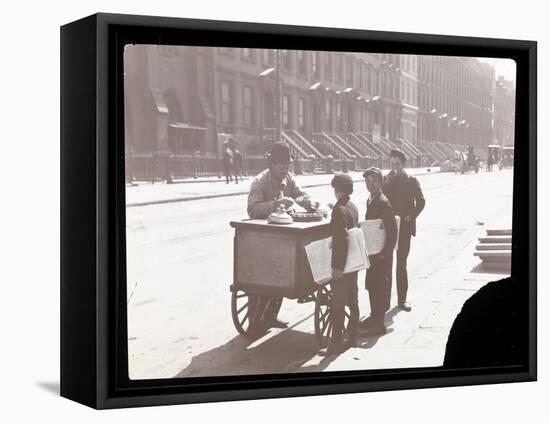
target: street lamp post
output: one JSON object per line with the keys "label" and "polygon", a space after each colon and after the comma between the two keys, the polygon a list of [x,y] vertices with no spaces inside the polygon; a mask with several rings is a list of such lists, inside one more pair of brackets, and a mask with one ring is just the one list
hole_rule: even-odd
{"label": "street lamp post", "polygon": [[280,68],[281,66],[280,49],[275,49],[275,67],[276,89],[275,98],[276,105],[275,109],[276,129],[276,141],[281,141],[282,133],[282,120],[281,107],[282,103],[281,94],[281,77]]}
{"label": "street lamp post", "polygon": [[435,137],[435,141],[439,141],[439,126],[437,109],[433,108],[430,112],[432,116],[432,129],[431,134],[432,140],[434,136]]}
{"label": "street lamp post", "polygon": [[281,74],[280,70],[281,66],[280,49],[274,49],[274,66],[266,69],[260,73],[259,77],[268,78],[271,74],[275,79],[274,112],[272,116],[275,121],[275,133],[276,141],[280,141],[282,136],[282,115],[281,111],[282,107],[282,85]]}
{"label": "street lamp post", "polygon": [[445,142],[448,142],[448,124],[447,120],[448,114],[446,113],[441,114],[443,115],[439,115],[438,124],[438,133],[437,131],[438,138],[437,142],[441,142],[440,137],[440,125],[442,120],[445,119],[446,128],[445,131]]}

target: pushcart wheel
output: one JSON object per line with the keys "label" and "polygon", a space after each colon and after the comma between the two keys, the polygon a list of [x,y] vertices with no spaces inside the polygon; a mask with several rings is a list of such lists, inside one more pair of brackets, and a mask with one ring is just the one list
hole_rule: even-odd
{"label": "pushcart wheel", "polygon": [[[328,345],[332,332],[331,311],[333,298],[330,283],[322,286],[318,289],[316,297],[314,322],[315,328],[315,336],[320,348],[324,348]],[[344,309],[344,335],[347,333],[350,320],[350,311],[347,305]]]}
{"label": "pushcart wheel", "polygon": [[238,332],[245,337],[251,339],[255,338],[261,331],[261,322],[264,310],[266,306],[265,299],[257,295],[252,295],[240,290],[236,289],[232,291],[231,306],[232,317],[234,325]]}

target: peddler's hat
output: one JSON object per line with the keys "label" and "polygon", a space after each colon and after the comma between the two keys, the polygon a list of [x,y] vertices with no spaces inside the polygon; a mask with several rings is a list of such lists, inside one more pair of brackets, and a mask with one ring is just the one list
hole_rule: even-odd
{"label": "peddler's hat", "polygon": [[288,145],[283,142],[277,142],[273,144],[272,149],[267,153],[268,159],[273,163],[280,164],[284,164],[288,163],[289,164],[294,161],[294,157],[290,155],[290,151]]}
{"label": "peddler's hat", "polygon": [[353,181],[352,177],[348,174],[342,173],[336,173],[331,182],[331,186],[338,189],[340,191],[350,194],[353,192]]}
{"label": "peddler's hat", "polygon": [[383,175],[381,169],[380,169],[376,167],[370,167],[364,171],[363,176],[366,180],[367,176],[374,176],[378,177],[381,182],[383,179]]}
{"label": "peddler's hat", "polygon": [[390,152],[390,157],[395,157],[399,158],[402,162],[405,162],[406,161],[406,157],[402,150],[398,149],[392,149]]}

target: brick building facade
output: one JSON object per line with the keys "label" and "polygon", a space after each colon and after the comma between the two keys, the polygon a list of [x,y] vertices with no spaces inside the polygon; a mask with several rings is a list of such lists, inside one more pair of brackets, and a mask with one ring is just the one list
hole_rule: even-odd
{"label": "brick building facade", "polygon": [[[474,58],[339,52],[174,46],[135,45],[125,48],[125,109],[127,149],[137,152],[160,150],[218,156],[224,133],[232,135],[246,155],[263,155],[273,140],[279,136],[290,144],[294,154],[300,158],[329,157],[356,160],[360,158],[386,158],[389,147],[403,147],[409,158],[427,152],[421,145],[435,141],[459,145],[472,143],[481,150],[494,141],[493,102],[495,95],[495,80],[493,67]],[[509,122],[510,95],[502,97],[496,110],[502,118],[497,122]]]}
{"label": "brick building facade", "polygon": [[463,57],[433,56],[419,56],[419,123],[418,140],[423,141],[439,141],[457,144],[473,144],[476,148],[484,149],[493,139],[492,109],[495,79],[493,67],[487,63],[482,62],[475,58]]}
{"label": "brick building facade", "polygon": [[503,76],[499,76],[496,82],[494,101],[494,133],[495,143],[502,146],[514,146],[515,109],[515,85],[511,80],[506,80]]}

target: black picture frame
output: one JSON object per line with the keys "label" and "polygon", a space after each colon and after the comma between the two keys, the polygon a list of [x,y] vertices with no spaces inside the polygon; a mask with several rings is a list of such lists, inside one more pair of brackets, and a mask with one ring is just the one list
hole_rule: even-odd
{"label": "black picture frame", "polygon": [[[527,381],[536,380],[536,243],[536,176],[537,44],[533,41],[478,38],[234,22],[108,14],[96,14],[61,27],[61,395],[94,408],[110,408],[374,391]],[[216,46],[221,44],[232,47],[260,47],[352,51],[511,58],[517,64],[514,176],[512,277],[524,282],[528,298],[529,336],[528,355],[525,365],[509,368],[459,369],[428,368],[282,375],[235,376],[183,379],[129,380],[127,366],[124,225],[125,220],[122,49],[126,43],[179,44]]]}

